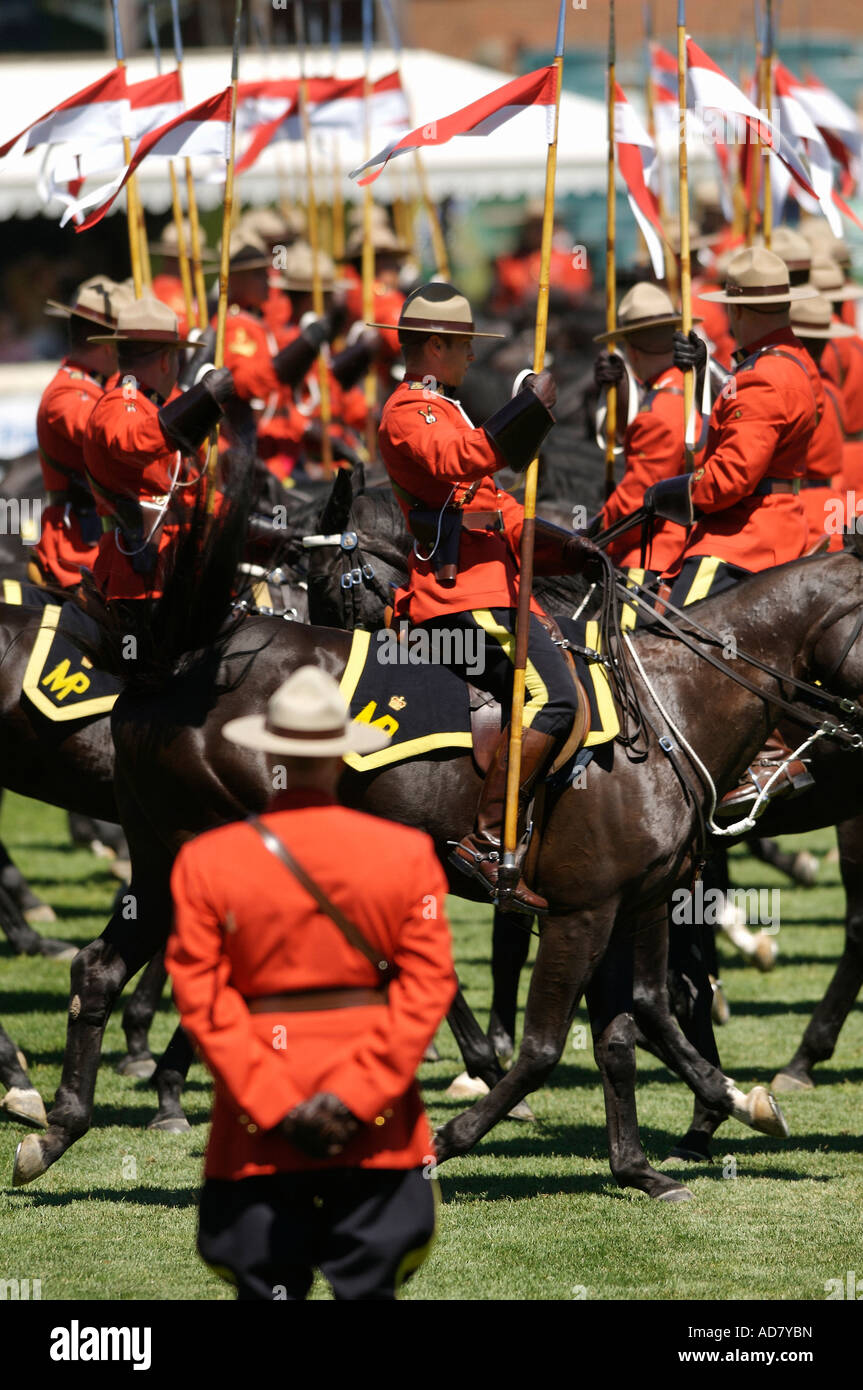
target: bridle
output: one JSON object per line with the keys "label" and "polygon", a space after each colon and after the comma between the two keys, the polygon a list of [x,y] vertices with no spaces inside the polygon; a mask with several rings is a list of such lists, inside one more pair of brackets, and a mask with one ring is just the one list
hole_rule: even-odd
{"label": "bridle", "polygon": [[350,629],[356,626],[359,591],[367,588],[386,607],[391,603],[392,595],[378,578],[373,564],[364,558],[360,543],[359,533],[355,530],[346,530],[340,533],[306,535],[302,537],[302,545],[305,550],[327,547],[338,547],[341,564],[339,587],[343,594],[346,607],[351,609],[346,613],[346,620],[350,618]]}

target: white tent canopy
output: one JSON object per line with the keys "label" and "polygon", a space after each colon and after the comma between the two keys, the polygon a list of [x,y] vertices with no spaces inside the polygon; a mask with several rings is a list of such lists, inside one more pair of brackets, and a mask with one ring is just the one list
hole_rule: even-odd
{"label": "white tent canopy", "polygon": [[[432,197],[513,198],[543,194],[547,122],[542,108],[525,111],[488,137],[458,137],[445,146],[429,148],[423,156]],[[108,54],[85,57],[57,57],[0,61],[0,88],[4,97],[0,142],[100,76],[112,65]],[[403,80],[416,126],[447,115],[512,79],[508,74],[424,50],[406,50],[402,58]],[[606,119],[604,104],[564,92],[561,105],[557,184],[559,194],[601,191],[605,187]],[[281,193],[301,193],[304,162],[302,145],[282,142],[267,149],[239,183],[243,203],[260,204],[275,201]],[[37,149],[24,156],[15,153],[0,161],[0,218],[61,215],[58,201],[44,207],[36,185],[44,153]],[[230,75],[230,53],[213,50],[187,54],[184,64],[187,105],[194,105],[227,85]],[[279,50],[266,56],[256,52],[241,56],[241,80],[299,76],[293,50]],[[170,195],[164,160],[143,163],[138,180],[145,207],[154,212],[168,211]],[[394,160],[374,186],[375,197],[385,202],[414,191],[413,159],[406,157]],[[195,161],[197,190],[202,208],[213,207],[222,202],[221,164],[209,158]],[[356,139],[340,136],[337,148],[345,199],[358,198],[359,192],[346,173],[364,161],[362,133]],[[335,153],[331,141],[319,143],[320,196],[329,197]],[[344,49],[336,72],[341,77],[361,74],[361,49]],[[140,81],[156,72],[151,54],[128,62],[129,81]],[[378,50],[374,55],[372,77],[382,76],[396,66],[392,52]],[[329,57],[311,52],[309,74],[329,71]],[[392,139],[391,132],[372,132],[372,153]]]}

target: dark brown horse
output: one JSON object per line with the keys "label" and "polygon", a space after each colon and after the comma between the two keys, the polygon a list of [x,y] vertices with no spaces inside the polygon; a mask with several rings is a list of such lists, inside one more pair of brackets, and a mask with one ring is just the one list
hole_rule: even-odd
{"label": "dark brown horse", "polygon": [[[678,1181],[651,1168],[638,1141],[634,1099],[633,930],[643,959],[664,979],[666,905],[672,889],[693,879],[700,823],[709,799],[702,771],[669,733],[667,718],[684,727],[720,794],[734,783],[777,720],[781,679],[756,672],[757,695],[729,678],[721,686],[697,651],[646,633],[636,645],[652,688],[633,682],[647,717],[640,746],[610,745],[596,755],[585,786],[567,788],[548,806],[535,878],[553,908],[543,925],[519,1058],[507,1076],[486,1067],[492,1091],[438,1134],[440,1160],[468,1151],[511,1107],[546,1079],[561,1053],[574,1010],[585,989],[607,1105],[612,1171],[618,1181],[662,1198],[689,1195]],[[104,934],[80,953],[73,965],[68,1037],[62,1078],[45,1136],[27,1138],[17,1154],[15,1180],[26,1183],[45,1171],[89,1127],[101,1037],[114,1000],[126,979],[160,948],[170,923],[169,871],[177,850],[192,834],[264,806],[274,785],[274,767],[221,739],[223,722],[262,704],[290,671],[311,661],[338,677],[347,659],[351,639],[345,633],[249,620],[226,634],[219,629],[229,596],[231,571],[213,533],[209,561],[177,564],[178,589],[168,593],[142,640],[138,669],[113,710],[117,802],[132,854],[134,920],[116,911]],[[754,578],[708,605],[711,624],[788,675],[816,678],[829,670],[863,600],[863,567],[851,554],[797,563]],[[448,841],[460,838],[471,822],[480,782],[470,756],[433,756],[363,775],[346,772],[341,793],[346,803],[426,829],[444,857]],[[661,999],[643,1015],[657,1043],[708,1107],[750,1119],[746,1098],[683,1039]],[[863,644],[855,641],[839,675],[852,691],[863,687]],[[103,658],[112,636],[108,617]],[[772,1111],[767,1126],[781,1132]]]}

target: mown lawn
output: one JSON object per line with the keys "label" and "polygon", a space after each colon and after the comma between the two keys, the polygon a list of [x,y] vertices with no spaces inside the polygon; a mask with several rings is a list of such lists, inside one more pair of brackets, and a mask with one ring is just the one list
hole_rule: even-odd
{"label": "mown lawn", "polygon": [[[608,1170],[602,1097],[590,1048],[569,1049],[547,1088],[533,1097],[536,1125],[505,1122],[471,1154],[444,1167],[439,1238],[430,1260],[405,1293],[413,1299],[824,1299],[826,1281],[854,1269],[863,1287],[863,1009],[859,1004],[844,1029],[834,1058],[819,1069],[816,1091],[782,1098],[793,1136],[785,1143],[763,1138],[731,1122],[719,1133],[712,1167],[686,1172],[695,1200],[685,1204],[656,1203],[614,1187]],[[146,1132],[154,1100],[146,1084],[118,1077],[112,1069],[124,1050],[118,1016],[109,1025],[93,1130],[36,1185],[17,1191],[8,1186],[14,1148],[27,1130],[0,1119],[0,1279],[42,1279],[42,1299],[219,1299],[233,1296],[198,1260],[194,1248],[196,1191],[207,1132],[209,1085],[204,1067],[194,1065],[185,1099],[192,1132],[172,1136]],[[723,947],[723,971],[733,1019],[717,1036],[725,1068],[743,1086],[766,1080],[791,1056],[813,1007],[825,989],[841,944],[844,903],[836,865],[826,858],[835,837],[827,831],[807,839],[822,861],[818,887],[795,890],[770,869],[735,853],[735,882],[746,887],[782,886],[781,958],[773,974],[760,975]],[[53,904],[61,922],[49,932],[83,944],[102,929],[117,884],[102,862],[70,846],[62,813],[7,794],[0,832],[35,887]],[[68,965],[14,958],[6,941],[0,943],[0,1019],[30,1060],[32,1079],[49,1102],[58,1080],[65,1029]],[[645,1149],[656,1163],[687,1126],[692,1103],[688,1090],[649,1055],[640,1054],[638,1100]],[[453,899],[451,906],[459,973],[483,1021],[488,1011],[490,912]],[[443,1094],[459,1065],[451,1034],[443,1027],[437,1041],[444,1060],[422,1070],[432,1120],[438,1124],[461,1108]],[[156,1047],[166,1044],[175,1020],[166,998],[153,1028]]]}

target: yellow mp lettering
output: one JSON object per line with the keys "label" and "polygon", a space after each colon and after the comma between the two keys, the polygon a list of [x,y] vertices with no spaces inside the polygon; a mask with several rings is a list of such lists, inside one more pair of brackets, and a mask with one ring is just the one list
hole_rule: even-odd
{"label": "yellow mp lettering", "polygon": [[90,684],[90,678],[80,671],[69,674],[70,659],[66,658],[41,680],[41,684],[48,687],[49,691],[57,696],[58,701],[62,700],[71,694],[80,694],[87,690]]}
{"label": "yellow mp lettering", "polygon": [[356,717],[356,721],[366,723],[394,737],[399,727],[398,721],[388,715],[384,715],[376,719],[374,717],[377,706],[375,701],[370,701]]}

